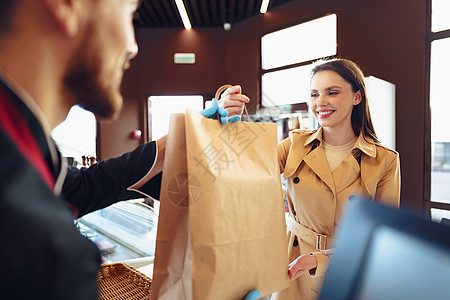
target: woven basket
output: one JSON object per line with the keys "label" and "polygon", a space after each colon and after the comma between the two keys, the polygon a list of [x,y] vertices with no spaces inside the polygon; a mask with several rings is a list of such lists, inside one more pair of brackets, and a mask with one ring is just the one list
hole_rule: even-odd
{"label": "woven basket", "polygon": [[151,279],[134,268],[125,263],[114,263],[112,264],[106,264],[102,265],[97,275],[98,295],[98,299],[106,300],[119,299],[130,300],[151,299]]}

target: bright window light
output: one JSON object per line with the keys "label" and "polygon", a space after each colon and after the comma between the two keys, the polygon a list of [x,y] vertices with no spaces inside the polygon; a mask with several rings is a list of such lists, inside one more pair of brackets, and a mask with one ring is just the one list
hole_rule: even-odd
{"label": "bright window light", "polygon": [[431,201],[445,203],[450,203],[450,187],[448,183],[450,179],[450,133],[448,129],[448,112],[450,109],[450,103],[448,95],[448,83],[450,80],[450,75],[448,71],[450,67],[450,58],[448,54],[450,51],[450,38],[436,40],[431,43],[430,85],[431,130],[432,158],[431,185]]}
{"label": "bright window light", "polygon": [[[448,71],[450,67],[450,58],[448,54],[450,53],[450,19],[447,14],[450,10],[450,1],[446,0],[430,0],[431,4],[431,32],[441,33],[435,36],[428,33],[431,37],[430,80],[429,104],[431,115],[431,186],[430,199],[432,207],[434,206],[433,202],[445,204],[450,204],[450,161],[450,134],[448,128],[448,112],[450,109],[450,104],[447,88],[450,76]],[[450,218],[450,210],[446,209],[435,208],[431,208],[431,215],[433,220],[439,222],[443,218]]]}
{"label": "bright window light", "polygon": [[203,96],[195,95],[190,96],[151,96],[148,98],[149,118],[149,132],[151,132],[151,140],[156,140],[167,134],[169,130],[170,119],[170,115],[174,113],[185,113],[187,108],[199,111],[203,110]]}
{"label": "bright window light", "polygon": [[305,102],[307,103],[309,99],[309,91],[310,73],[312,69],[312,65],[308,65],[299,67],[267,73],[262,76],[262,106],[275,106]]}
{"label": "bright window light", "polygon": [[431,216],[433,221],[440,222],[443,218],[450,219],[450,211],[447,210],[435,209],[432,208],[431,211]]}
{"label": "bright window light", "polygon": [[327,16],[297,25],[271,33],[264,35],[261,40],[262,62],[262,68],[265,70],[284,66],[300,62],[307,61],[329,56],[336,54],[337,36],[337,14],[332,14]]}
{"label": "bright window light", "polygon": [[446,0],[432,0],[432,20],[431,24],[432,30],[433,32],[437,32],[445,30],[450,29],[450,20],[449,16],[450,8],[450,1]]}
{"label": "bright window light", "polygon": [[74,157],[77,162],[81,163],[83,155],[92,156],[96,157],[96,119],[93,113],[85,110],[78,106],[73,106],[64,122],[57,126],[52,132],[52,136],[61,152],[64,157]]}

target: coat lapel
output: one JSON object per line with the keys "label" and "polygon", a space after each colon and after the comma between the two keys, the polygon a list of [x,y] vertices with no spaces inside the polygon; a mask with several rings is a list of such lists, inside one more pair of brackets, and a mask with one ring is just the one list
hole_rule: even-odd
{"label": "coat lapel", "polygon": [[310,152],[313,145],[314,138],[320,130],[320,129],[311,135],[298,134],[294,131],[290,137],[291,143],[288,156],[286,160],[284,171],[284,177],[287,178],[292,177],[301,164],[305,156]]}
{"label": "coat lapel", "polygon": [[322,145],[321,145],[315,149],[308,154],[304,157],[304,161],[315,174],[327,185],[334,194],[336,193],[334,181]]}
{"label": "coat lapel", "polygon": [[[330,189],[335,195],[337,191],[336,188],[340,190],[355,180],[360,172],[361,182],[367,193],[374,200],[378,179],[374,174],[370,174],[370,160],[376,156],[376,147],[374,143],[366,141],[361,133],[352,150],[353,157],[350,156],[343,161],[346,166],[339,166],[336,170],[334,176],[337,180],[336,185],[331,172],[322,145],[322,127],[310,135],[301,134],[297,135],[293,134],[289,154],[287,158],[284,173],[285,178],[293,176],[302,162],[306,163],[309,167]],[[356,159],[361,156],[359,164]],[[319,145],[315,148],[312,146]]]}
{"label": "coat lapel", "polygon": [[360,177],[360,166],[358,162],[356,157],[350,154],[347,158],[346,157],[332,174],[336,190],[336,193],[338,193],[345,189]]}
{"label": "coat lapel", "polygon": [[329,188],[334,194],[336,194],[334,181],[329,167],[328,161],[325,154],[323,147],[322,140],[322,128],[320,128],[305,141],[304,146],[310,145],[311,149],[313,145],[317,146],[312,150],[304,157],[304,161],[310,168]]}
{"label": "coat lapel", "polygon": [[287,178],[293,176],[298,169],[302,162],[306,163],[309,167],[329,188],[335,195],[335,189],[333,180],[325,154],[323,150],[322,142],[322,127],[310,135],[292,135],[291,145],[288,157],[287,158],[284,173],[284,177]]}

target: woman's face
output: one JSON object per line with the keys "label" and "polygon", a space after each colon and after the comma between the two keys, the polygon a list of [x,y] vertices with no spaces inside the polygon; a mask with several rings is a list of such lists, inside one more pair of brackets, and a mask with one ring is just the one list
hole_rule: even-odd
{"label": "woman's face", "polygon": [[351,129],[351,117],[353,106],[359,104],[361,101],[361,91],[353,92],[351,84],[346,81],[337,73],[333,71],[325,70],[316,73],[311,80],[310,106],[314,115],[322,127],[335,130],[346,130]]}

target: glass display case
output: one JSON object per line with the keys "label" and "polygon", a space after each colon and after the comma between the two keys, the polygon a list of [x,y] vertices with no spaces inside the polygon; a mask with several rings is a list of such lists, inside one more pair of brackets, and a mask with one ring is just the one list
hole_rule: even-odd
{"label": "glass display case", "polygon": [[119,202],[103,209],[96,211],[84,216],[78,220],[77,225],[81,233],[93,241],[99,249],[102,255],[103,260],[108,263],[117,262],[125,262],[137,268],[152,263],[154,258],[158,217],[157,210],[145,203],[145,199],[137,199],[133,200]]}

